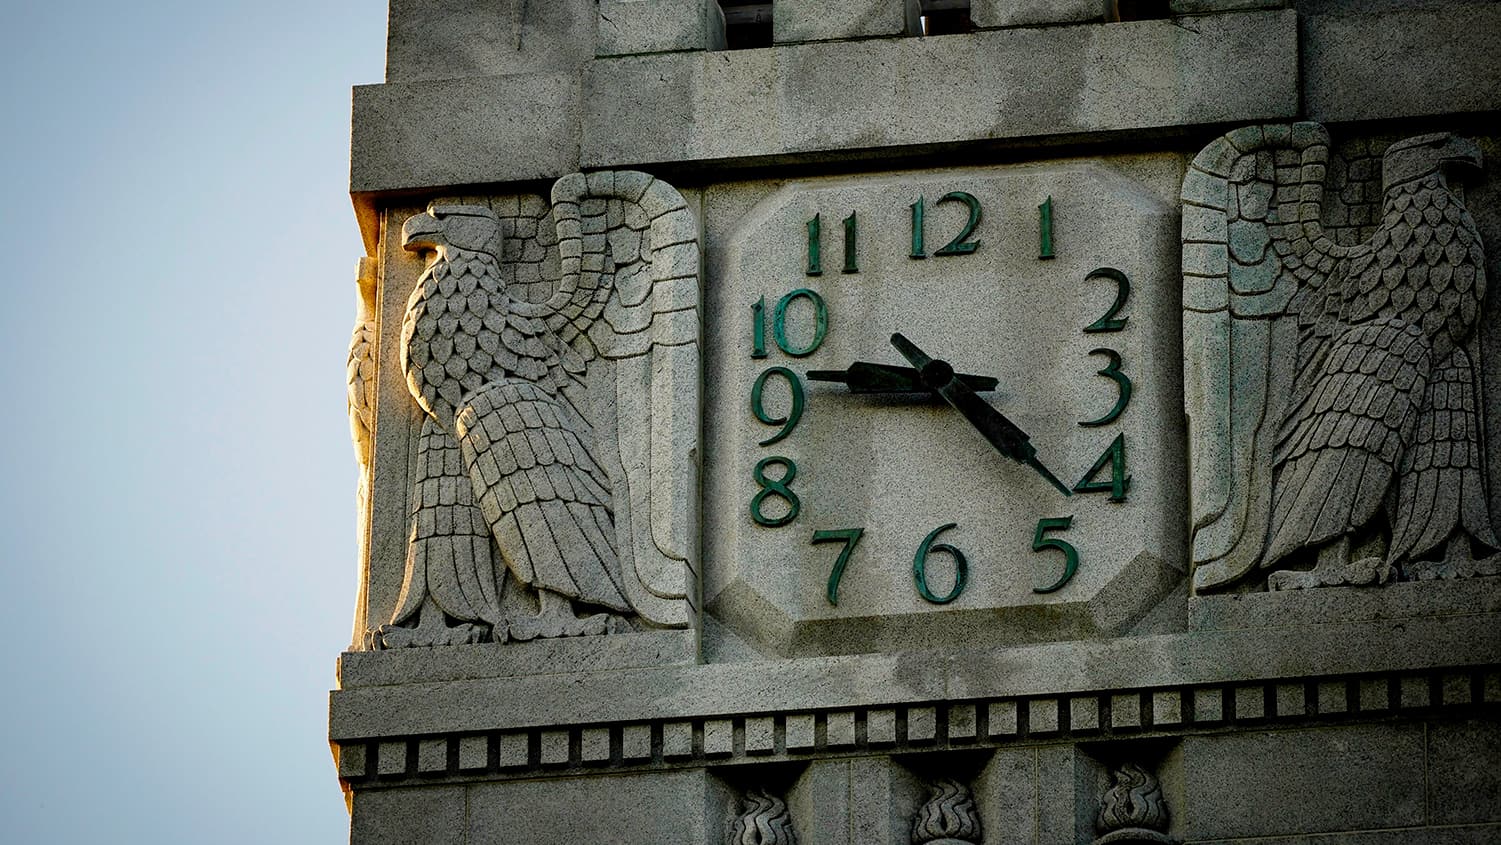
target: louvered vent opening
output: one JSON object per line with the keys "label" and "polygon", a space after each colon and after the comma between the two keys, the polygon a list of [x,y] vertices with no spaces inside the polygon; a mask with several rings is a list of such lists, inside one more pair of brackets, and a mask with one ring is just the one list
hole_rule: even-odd
{"label": "louvered vent opening", "polygon": [[762,0],[719,0],[725,21],[726,48],[731,50],[770,47],[773,43],[772,16],[773,3]]}
{"label": "louvered vent opening", "polygon": [[1110,6],[1109,21],[1129,21],[1155,19],[1163,19],[1171,17],[1169,0],[1112,0]]}
{"label": "louvered vent opening", "polygon": [[975,28],[970,15],[970,0],[921,0],[922,16],[922,34],[926,36],[943,35],[972,32]]}

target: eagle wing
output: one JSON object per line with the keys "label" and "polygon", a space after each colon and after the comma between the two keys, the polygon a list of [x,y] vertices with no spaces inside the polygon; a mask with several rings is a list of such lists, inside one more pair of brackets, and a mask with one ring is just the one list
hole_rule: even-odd
{"label": "eagle wing", "polygon": [[[1261,559],[1270,522],[1275,452],[1287,404],[1278,397],[1295,396],[1296,370],[1318,366],[1318,339],[1338,331],[1337,284],[1328,282],[1349,252],[1324,234],[1320,220],[1329,143],[1327,132],[1316,123],[1243,127],[1212,141],[1192,162],[1183,184],[1183,230],[1185,409],[1189,424],[1191,543],[1195,587],[1203,591],[1228,585],[1253,570]],[[1281,363],[1307,357],[1312,362],[1295,368]]]}
{"label": "eagle wing", "polygon": [[683,197],[672,186],[643,173],[628,170],[566,176],[554,185],[552,199],[557,236],[560,276],[556,292],[545,303],[516,305],[522,313],[539,317],[587,366],[588,395],[573,402],[586,415],[593,434],[594,454],[611,478],[612,502],[625,595],[637,613],[655,624],[672,627],[689,626],[697,604],[697,520],[700,413],[700,255],[698,226]]}

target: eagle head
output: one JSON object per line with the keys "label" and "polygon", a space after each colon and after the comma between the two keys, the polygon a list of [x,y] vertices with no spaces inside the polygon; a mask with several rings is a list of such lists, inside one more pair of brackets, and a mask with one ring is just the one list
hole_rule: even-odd
{"label": "eagle head", "polygon": [[1442,176],[1447,167],[1461,165],[1479,170],[1483,165],[1483,157],[1477,144],[1471,140],[1446,133],[1437,133],[1411,137],[1391,145],[1383,156],[1383,184],[1388,188],[1439,172]]}
{"label": "eagle head", "polygon": [[498,260],[502,250],[502,235],[499,220],[491,210],[482,206],[434,203],[429,206],[427,211],[412,216],[402,225],[402,248],[413,252],[434,251],[444,258],[449,248],[488,254]]}

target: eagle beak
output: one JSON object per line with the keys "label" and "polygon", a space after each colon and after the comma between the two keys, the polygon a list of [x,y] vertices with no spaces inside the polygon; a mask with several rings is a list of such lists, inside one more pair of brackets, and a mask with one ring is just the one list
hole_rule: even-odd
{"label": "eagle beak", "polygon": [[402,245],[405,250],[415,252],[436,249],[440,242],[440,237],[443,227],[439,220],[429,213],[419,213],[407,219],[402,227]]}
{"label": "eagle beak", "polygon": [[1449,166],[1463,165],[1478,172],[1483,169],[1483,155],[1478,145],[1471,139],[1459,137],[1451,137],[1444,147],[1441,160],[1442,164]]}

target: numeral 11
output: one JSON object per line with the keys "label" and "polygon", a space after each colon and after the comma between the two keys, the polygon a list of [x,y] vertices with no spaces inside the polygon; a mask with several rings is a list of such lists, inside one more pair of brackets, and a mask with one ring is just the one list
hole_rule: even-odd
{"label": "numeral 11", "polygon": [[[821,225],[821,215],[817,214],[807,222],[807,263],[806,276],[817,276],[822,274]],[[843,220],[844,234],[844,259],[842,272],[847,274],[858,273],[857,256],[857,215],[853,210],[850,215]]]}

